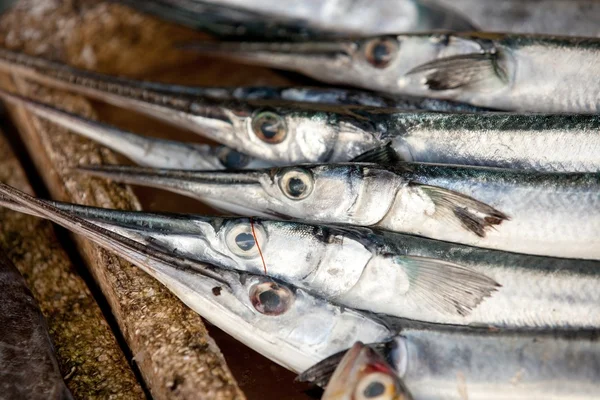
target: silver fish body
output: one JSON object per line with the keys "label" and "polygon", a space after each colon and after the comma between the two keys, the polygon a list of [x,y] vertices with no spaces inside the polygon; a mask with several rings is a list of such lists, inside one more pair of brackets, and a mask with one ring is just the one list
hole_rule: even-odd
{"label": "silver fish body", "polygon": [[152,0],[141,3],[129,0],[120,0],[125,3],[167,19],[221,36],[238,36],[264,38],[302,38],[325,35],[330,36],[341,36],[351,34],[367,35],[396,32],[411,32],[437,30],[473,31],[474,26],[465,18],[450,7],[445,7],[427,0],[399,0],[378,2],[339,0],[310,0],[301,4],[289,3],[281,3],[271,0],[263,0],[251,2],[232,0],[175,0],[160,1]]}
{"label": "silver fish body", "polygon": [[600,60],[600,39],[589,38],[466,33],[462,34],[424,34],[385,36],[354,40],[314,40],[301,43],[208,43],[195,46],[202,51],[253,63],[298,71],[319,80],[337,84],[346,84],[379,91],[465,102],[476,106],[507,110],[545,112],[597,113],[600,109],[600,86],[594,78],[596,66]]}
{"label": "silver fish body", "polygon": [[131,262],[158,280],[191,308],[218,327],[263,355],[291,370],[300,371],[313,365],[324,357],[349,347],[357,341],[369,342],[385,340],[394,334],[384,324],[359,312],[334,305],[304,290],[276,282],[267,277],[215,268],[151,246],[146,246],[73,215],[56,208],[52,204],[38,200],[0,182],[0,196],[16,205],[16,209],[44,217],[76,233],[80,234]]}
{"label": "silver fish body", "polygon": [[123,182],[162,188],[198,198],[205,198],[240,207],[239,213],[313,221],[375,227],[479,247],[530,254],[571,258],[600,259],[600,176],[596,173],[540,173],[529,171],[408,163],[399,168],[360,163],[346,164],[304,165],[265,170],[226,172],[153,170],[133,167],[98,166],[81,168],[85,172]]}
{"label": "silver fish body", "polygon": [[[378,346],[416,400],[439,400],[490,399],[494,400],[523,399],[594,399],[598,394],[600,348],[596,331],[575,336],[558,332],[520,333],[482,331],[451,328],[440,330],[423,327],[413,328],[409,322],[401,331],[399,336],[385,346]],[[306,371],[299,377],[303,380],[317,381],[322,384],[327,381],[328,375],[342,356],[335,355]]]}
{"label": "silver fish body", "polygon": [[376,321],[350,309],[342,310],[304,291],[260,277],[213,269],[140,244],[43,203],[0,183],[0,193],[4,198],[82,234],[131,261],[163,283],[188,305],[234,337],[294,372],[304,371],[324,358],[348,348],[355,342],[382,343],[387,355],[415,399],[443,398],[448,399],[463,399],[466,393],[472,399],[503,399],[518,396],[530,398],[594,398],[598,390],[600,348],[596,336],[564,338],[550,333],[507,333],[484,330],[473,331],[450,326],[444,330],[423,326],[414,328],[409,321],[404,321],[399,335],[387,346],[391,331]]}
{"label": "silver fish body", "polygon": [[600,326],[600,262],[594,261],[533,256],[471,247],[396,233],[372,231],[368,229],[309,225],[291,222],[241,218],[224,218],[119,211],[52,202],[53,206],[138,242],[202,262],[247,273],[263,274],[311,292],[340,305],[390,316],[441,324],[474,325],[517,328],[591,328]]}
{"label": "silver fish body", "polygon": [[534,1],[504,0],[499,2],[472,0],[438,0],[439,3],[451,7],[466,16],[484,31],[557,35],[566,36],[595,37],[600,36],[600,29],[597,23],[600,13],[600,4],[593,0],[574,0],[566,2],[562,0],[540,0]]}
{"label": "silver fish body", "polygon": [[[191,130],[203,136],[221,143],[239,152],[275,165],[289,165],[306,162],[345,162],[391,143],[398,156],[406,161],[477,165],[497,167],[532,169],[547,171],[600,171],[600,162],[597,155],[600,150],[600,117],[591,115],[530,115],[483,113],[465,113],[460,115],[428,112],[411,112],[377,108],[325,106],[321,104],[282,107],[274,104],[243,102],[230,98],[227,93],[213,94],[211,98],[197,96],[194,88],[183,89],[144,82],[137,82],[87,73],[29,56],[0,49],[0,68],[6,68],[41,82],[65,88],[125,107]],[[172,153],[178,144],[159,142]],[[132,154],[141,153],[140,144],[133,144]],[[103,141],[114,145],[114,134]],[[185,154],[190,151],[188,146],[181,151]]]}

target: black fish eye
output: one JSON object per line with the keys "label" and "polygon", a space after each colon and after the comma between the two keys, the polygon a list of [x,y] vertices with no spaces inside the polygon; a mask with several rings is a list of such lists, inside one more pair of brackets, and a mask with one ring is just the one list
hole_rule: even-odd
{"label": "black fish eye", "polygon": [[244,251],[248,251],[254,247],[255,245],[255,240],[251,233],[247,233],[243,232],[238,234],[235,238],[235,242],[240,249]]}
{"label": "black fish eye", "polygon": [[288,193],[293,197],[299,197],[304,193],[307,188],[307,186],[302,179],[295,177],[292,178],[288,180]]}
{"label": "black fish eye", "polygon": [[225,242],[229,250],[236,255],[248,259],[254,259],[260,256],[259,247],[262,247],[266,245],[266,233],[259,222],[253,223],[249,223],[245,222],[235,222],[227,226],[225,233]]}
{"label": "black fish eye", "polygon": [[396,395],[400,394],[395,385],[394,380],[391,376],[381,372],[372,372],[360,379],[356,388],[355,395],[356,400],[390,400],[400,398]]}
{"label": "black fish eye", "polygon": [[291,168],[283,171],[279,180],[280,187],[284,194],[289,198],[293,200],[301,200],[309,196],[313,188],[313,178],[309,171],[298,168]]}
{"label": "black fish eye", "polygon": [[250,290],[250,300],[255,309],[262,314],[275,316],[285,313],[290,307],[294,299],[293,294],[290,289],[274,282],[265,282],[254,285]]}
{"label": "black fish eye", "polygon": [[217,153],[217,156],[222,165],[227,169],[239,169],[243,168],[248,165],[250,161],[250,157],[244,154],[231,149],[226,147],[220,147]]}
{"label": "black fish eye", "polygon": [[284,119],[276,113],[271,111],[264,111],[253,116],[251,124],[252,130],[258,138],[265,142],[273,144],[281,143],[285,138],[287,134],[287,128]]}
{"label": "black fish eye", "polygon": [[375,398],[381,395],[385,392],[385,385],[382,383],[378,381],[373,381],[375,382],[372,382],[364,389],[363,394],[366,398]]}
{"label": "black fish eye", "polygon": [[397,55],[399,48],[398,42],[396,40],[389,38],[377,38],[366,43],[365,48],[365,57],[370,64],[377,68],[385,68],[394,60]]}

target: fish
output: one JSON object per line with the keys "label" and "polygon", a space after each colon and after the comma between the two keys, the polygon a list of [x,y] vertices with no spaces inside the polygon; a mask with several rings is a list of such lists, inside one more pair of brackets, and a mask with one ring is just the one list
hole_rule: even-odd
{"label": "fish", "polygon": [[0,183],[0,196],[71,231],[122,257],[159,281],[188,306],[210,322],[236,339],[275,362],[293,371],[305,370],[326,356],[348,348],[356,341],[375,342],[389,339],[394,334],[387,325],[375,317],[350,309],[337,306],[307,291],[262,276],[222,269],[179,256],[175,253],[158,250],[154,247],[144,245],[59,209],[49,203],[38,200],[5,184]]}
{"label": "fish", "polygon": [[140,135],[57,108],[30,98],[16,94],[0,89],[0,98],[8,103],[25,108],[37,116],[70,130],[75,133],[95,141],[127,157],[139,165],[157,168],[169,168],[221,170],[221,169],[262,168],[270,166],[270,164],[256,159],[251,158],[228,147],[176,141],[156,138]]}
{"label": "fish", "polygon": [[368,163],[341,163],[337,164],[312,164],[257,170],[211,171],[161,170],[147,168],[110,165],[83,165],[76,168],[79,172],[120,182],[164,189],[199,199],[210,199],[242,215],[301,220],[320,223],[357,225],[422,236],[472,246],[528,254],[569,258],[600,260],[600,173],[541,173],[533,171],[500,169],[451,165],[404,163],[392,167]]}
{"label": "fish", "polygon": [[307,163],[347,162],[373,152],[392,155],[379,162],[392,163],[396,159],[407,161],[525,169],[553,172],[594,172],[600,170],[600,115],[554,115],[472,112],[454,113],[398,110],[385,108],[293,103],[286,106],[266,101],[198,97],[178,89],[159,89],[152,83],[133,84],[128,80],[79,71],[35,57],[0,49],[0,68],[49,85],[75,91],[118,106],[134,110],[191,131],[251,157],[279,166]]}
{"label": "fish", "polygon": [[393,400],[414,400],[405,385],[382,355],[372,348],[358,341],[345,354],[329,381],[321,400],[354,400],[358,399]]}
{"label": "fish", "polygon": [[[566,334],[560,331],[534,332],[491,331],[451,327],[444,329],[434,329],[405,322],[403,328],[396,337],[385,343],[372,343],[368,345],[380,353],[396,371],[415,400],[491,400],[526,399],[595,399],[598,392],[598,373],[599,347],[597,331],[585,331],[580,335]],[[297,380],[311,382],[324,386],[346,352],[343,351],[322,361],[300,375]]]}
{"label": "fish", "polygon": [[255,42],[208,42],[189,44],[189,48],[203,53],[254,64],[295,71],[323,82],[348,85],[376,91],[464,102],[475,106],[524,112],[597,114],[600,110],[600,85],[594,78],[600,58],[600,38],[565,37],[540,35],[485,33],[431,33],[386,35],[335,40],[325,39],[313,39],[296,42],[277,41]]}
{"label": "fish", "polygon": [[[215,268],[145,246],[38,200],[0,183],[0,196],[88,238],[125,258],[156,278],[191,308],[238,340],[296,373],[303,372],[299,379],[325,383],[349,347],[360,341],[382,351],[415,399],[483,399],[550,398],[556,399],[595,398],[599,388],[600,349],[597,332],[591,329],[565,333],[558,331],[527,332],[481,329],[448,325],[429,325],[403,319],[392,327],[382,322],[375,316],[346,308],[342,309],[308,292],[272,280],[262,281],[263,277]],[[287,301],[291,293],[294,301]]]}
{"label": "fish", "polygon": [[[307,224],[258,218],[222,217],[112,210],[51,201],[54,207],[148,246],[197,261],[240,272],[267,276],[310,292],[335,304],[376,314],[380,316],[409,319],[432,323],[507,328],[547,329],[551,328],[572,329],[600,327],[600,261],[541,257],[465,246],[408,235],[357,227]],[[25,213],[31,212],[14,204],[5,204],[0,200],[0,204]]]}
{"label": "fish", "polygon": [[55,350],[51,340],[46,322],[37,302],[20,273],[4,253],[0,250],[0,397],[4,399],[59,400],[73,400],[72,395],[63,380],[55,354]]}
{"label": "fish", "polygon": [[425,0],[399,0],[374,3],[363,0],[320,0],[311,0],[302,4],[284,4],[271,0],[261,0],[250,3],[237,0],[153,0],[142,2],[130,0],[119,1],[140,10],[174,22],[209,32],[221,37],[242,37],[299,39],[318,36],[339,36],[351,34],[366,35],[386,33],[443,30],[471,31],[476,29],[474,25],[451,7],[445,7],[436,2]]}
{"label": "fish", "polygon": [[181,106],[184,102],[197,101],[201,103],[203,99],[250,101],[269,101],[273,104],[288,103],[301,103],[358,107],[374,107],[404,110],[426,110],[448,112],[470,112],[493,111],[493,109],[475,107],[467,104],[421,97],[396,95],[339,87],[304,87],[300,86],[286,87],[254,86],[232,87],[208,87],[171,84],[107,75],[77,68],[58,62],[2,48],[0,52],[0,68],[5,70],[22,74],[28,78],[51,86],[69,90],[120,106],[129,98],[135,105],[136,100],[159,104],[164,107],[179,107],[179,113],[187,109]]}

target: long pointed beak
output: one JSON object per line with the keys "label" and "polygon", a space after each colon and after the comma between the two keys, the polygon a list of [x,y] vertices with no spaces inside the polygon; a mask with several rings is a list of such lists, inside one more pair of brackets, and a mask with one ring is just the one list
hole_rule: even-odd
{"label": "long pointed beak", "polygon": [[219,158],[219,150],[212,146],[186,143],[147,137],[123,130],[113,126],[92,120],[51,106],[41,102],[0,89],[0,98],[8,103],[25,108],[40,117],[97,142],[122,154],[141,165],[158,168],[207,169],[222,169],[226,166],[227,156]]}
{"label": "long pointed beak", "polygon": [[344,41],[327,41],[283,42],[210,42],[185,44],[181,47],[206,54],[274,68],[304,72],[308,69],[316,66],[337,65],[341,62],[350,60],[357,47],[356,43],[350,40]]}
{"label": "long pointed beak", "polygon": [[144,268],[149,273],[154,276],[157,271],[173,268],[178,269],[193,270],[209,279],[222,283],[227,283],[213,268],[205,264],[174,255],[168,254],[143,245],[135,241],[96,225],[84,219],[61,210],[53,205],[34,198],[4,183],[0,183],[0,196],[5,199],[8,206],[13,202],[32,211],[32,213],[46,218],[66,228],[75,233],[80,234],[108,250],[115,252],[132,263]]}
{"label": "long pointed beak", "polygon": [[[195,171],[158,169],[124,166],[81,166],[76,169],[84,173],[113,180],[117,182],[153,187],[178,193],[197,199],[223,210],[237,214],[252,216],[272,217],[272,214],[267,214],[263,211],[268,208],[267,195],[260,182],[262,172],[250,170],[246,171]],[[240,191],[244,192],[244,196],[239,195]]]}

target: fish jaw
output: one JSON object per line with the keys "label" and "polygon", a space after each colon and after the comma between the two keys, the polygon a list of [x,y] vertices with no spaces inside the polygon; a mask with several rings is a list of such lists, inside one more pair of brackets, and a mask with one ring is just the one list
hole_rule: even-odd
{"label": "fish jaw", "polygon": [[369,392],[373,395],[377,393],[382,398],[393,400],[412,400],[412,396],[395,371],[380,354],[370,347],[358,341],[344,356],[329,381],[322,399],[327,400],[349,400],[356,399],[360,392],[364,398],[369,398]]}
{"label": "fish jaw", "polygon": [[[348,347],[357,340],[372,342],[385,339],[391,336],[390,330],[379,322],[353,310],[343,309],[307,292],[277,283],[263,277],[238,273],[216,268],[141,244],[56,208],[51,204],[40,201],[4,184],[0,184],[0,195],[7,200],[15,202],[79,234],[128,260],[158,280],[195,311],[234,337],[276,362],[293,371],[302,371],[326,356]],[[262,303],[263,299],[256,289],[266,286],[271,290],[283,291],[287,297],[287,301],[282,301],[272,310],[270,303]]]}
{"label": "fish jaw", "polygon": [[232,59],[252,65],[260,65],[269,67],[296,71],[319,80],[335,83],[342,83],[361,76],[354,72],[355,68],[354,58],[358,52],[358,44],[355,40],[343,41],[323,41],[289,42],[284,43],[278,42],[209,42],[189,44],[184,47],[208,55]]}

